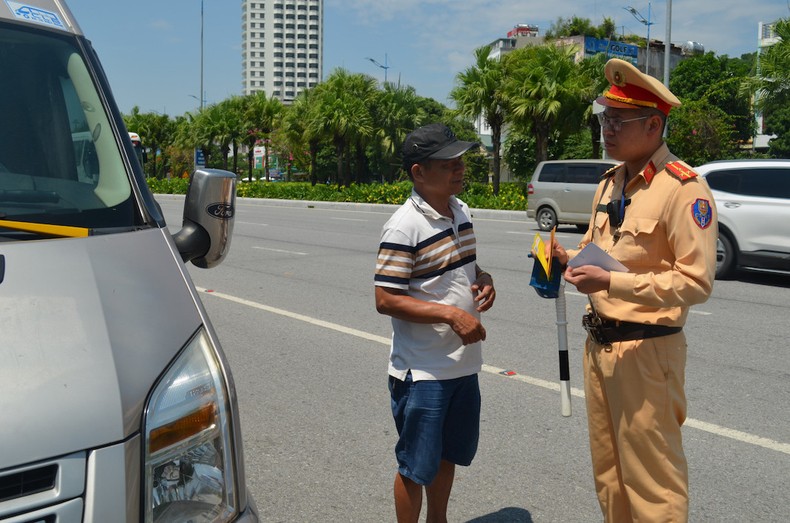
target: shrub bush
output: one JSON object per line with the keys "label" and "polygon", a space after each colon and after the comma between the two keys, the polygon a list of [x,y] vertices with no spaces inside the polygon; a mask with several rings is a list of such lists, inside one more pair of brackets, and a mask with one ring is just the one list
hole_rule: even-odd
{"label": "shrub bush", "polygon": [[[389,184],[374,183],[368,184],[353,184],[347,187],[336,185],[318,184],[314,186],[307,182],[275,182],[255,181],[253,182],[238,182],[237,187],[237,197],[282,199],[384,204],[401,204],[410,196],[412,188],[411,182],[406,181]],[[525,210],[527,201],[526,190],[524,183],[500,183],[500,195],[494,196],[491,184],[467,183],[464,192],[458,196],[472,208],[506,210]],[[188,187],[188,180],[179,178],[165,179],[148,178],[148,185],[155,194],[185,194]]]}

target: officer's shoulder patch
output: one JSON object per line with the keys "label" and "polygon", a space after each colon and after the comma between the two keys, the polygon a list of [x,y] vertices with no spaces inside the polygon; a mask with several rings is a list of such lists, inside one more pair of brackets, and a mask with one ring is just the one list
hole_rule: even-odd
{"label": "officer's shoulder patch", "polygon": [[689,165],[684,162],[680,161],[668,162],[665,167],[667,171],[673,175],[677,178],[682,181],[686,181],[694,178],[699,175]]}
{"label": "officer's shoulder patch", "polygon": [[692,218],[699,228],[704,229],[708,228],[712,222],[712,208],[709,200],[699,198],[692,204],[691,209]]}

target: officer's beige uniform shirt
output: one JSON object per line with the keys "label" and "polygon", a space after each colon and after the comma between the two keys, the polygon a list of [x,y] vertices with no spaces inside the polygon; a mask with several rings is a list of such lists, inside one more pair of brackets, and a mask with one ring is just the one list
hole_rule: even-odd
{"label": "officer's beige uniform shirt", "polygon": [[[610,290],[593,293],[590,297],[599,315],[606,319],[672,326],[684,326],[690,305],[705,302],[711,293],[715,272],[715,254],[717,235],[716,211],[707,182],[698,177],[682,180],[665,169],[666,163],[678,161],[664,143],[654,154],[645,169],[628,183],[624,196],[632,200],[625,210],[625,219],[619,230],[619,239],[615,241],[616,229],[610,226],[607,212],[596,212],[597,205],[622,198],[625,166],[617,167],[609,184],[600,183],[593,202],[593,214],[589,228],[579,245],[580,249],[592,241],[626,266],[630,272],[611,272]],[[693,211],[696,200],[706,200],[712,209],[711,223],[703,227],[694,218]],[[570,259],[577,254],[578,250],[568,250]]]}

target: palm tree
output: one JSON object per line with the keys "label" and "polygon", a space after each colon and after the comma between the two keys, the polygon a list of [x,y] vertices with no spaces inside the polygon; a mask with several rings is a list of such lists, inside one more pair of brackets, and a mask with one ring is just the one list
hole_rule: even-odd
{"label": "palm tree", "polygon": [[758,110],[780,105],[790,97],[790,17],[778,21],[775,25],[774,30],[778,40],[775,44],[767,48],[758,58],[758,68],[757,75],[748,82],[745,87],[749,93],[757,93],[755,104]]}
{"label": "palm tree", "polygon": [[206,126],[207,129],[212,138],[212,143],[218,144],[223,160],[223,169],[227,170],[230,147],[233,137],[233,126],[231,121],[232,117],[228,110],[226,101],[210,105],[201,113],[203,117],[202,125]]}
{"label": "palm tree", "polygon": [[282,128],[285,140],[288,145],[292,155],[298,160],[305,150],[309,157],[309,176],[312,186],[317,184],[317,156],[322,137],[319,118],[315,116],[318,108],[315,89],[308,89],[299,93],[287,110],[283,113]]}
{"label": "palm tree", "polygon": [[373,133],[373,121],[367,105],[376,89],[376,80],[366,75],[349,73],[343,69],[336,69],[326,80],[315,88],[318,107],[314,117],[318,120],[321,133],[330,136],[335,149],[337,164],[337,181],[346,186],[350,185],[351,177],[349,170],[344,168],[347,150],[357,139],[370,137]]}
{"label": "palm tree", "polygon": [[503,103],[504,73],[502,63],[498,60],[489,58],[490,48],[486,46],[478,48],[475,52],[475,64],[456,76],[457,86],[451,91],[450,96],[455,102],[459,113],[468,118],[475,119],[482,118],[491,130],[493,154],[493,191],[496,196],[499,192],[500,178],[500,157],[501,135],[505,120],[505,115]]}
{"label": "palm tree", "polygon": [[604,71],[607,58],[605,54],[600,53],[584,59],[579,64],[579,69],[582,76],[582,100],[588,104],[584,110],[583,117],[587,124],[591,133],[592,151],[592,158],[601,158],[601,153],[600,135],[601,128],[596,116],[593,113],[593,107],[592,102],[606,90],[609,84],[605,77]]}
{"label": "palm tree", "polygon": [[[265,92],[261,91],[244,97],[242,104],[242,125],[243,131],[242,140],[247,145],[248,175],[248,180],[252,181],[252,176],[254,157],[254,148],[257,143],[270,139],[272,133],[283,111],[283,104],[277,98],[267,98]],[[262,165],[267,181],[269,180],[268,158],[269,150],[267,145]]]}
{"label": "palm tree", "polygon": [[552,137],[558,138],[579,129],[580,121],[577,114],[580,109],[584,83],[573,58],[577,50],[576,46],[556,46],[550,44],[521,48],[505,56],[504,63],[507,78],[505,90],[511,121],[524,132],[531,130],[536,140],[536,162],[548,160],[548,146]]}
{"label": "palm tree", "polygon": [[424,119],[424,112],[419,105],[419,99],[414,88],[410,86],[402,86],[391,83],[387,83],[382,90],[378,92],[371,107],[373,119],[376,124],[376,146],[373,153],[376,157],[382,181],[392,182],[400,168],[400,149],[407,134],[422,124]]}
{"label": "palm tree", "polygon": [[[152,177],[160,177],[166,170],[166,157],[163,153],[173,140],[174,124],[168,116],[152,112],[146,113],[140,113],[139,106],[135,106],[130,114],[123,117],[127,129],[140,135],[143,146],[153,151],[152,158],[148,171]],[[162,162],[161,167],[157,165],[157,151],[162,151]]]}

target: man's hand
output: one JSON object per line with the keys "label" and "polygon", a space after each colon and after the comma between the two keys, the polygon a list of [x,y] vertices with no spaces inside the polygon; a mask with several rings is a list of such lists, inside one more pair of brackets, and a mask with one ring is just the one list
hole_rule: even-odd
{"label": "man's hand", "polygon": [[468,345],[480,341],[485,340],[486,336],[486,331],[482,324],[475,317],[464,311],[453,307],[454,311],[451,321],[448,322],[453,331],[460,337],[464,345]]}
{"label": "man's hand", "polygon": [[550,250],[553,251],[553,256],[557,258],[557,259],[561,265],[566,265],[568,262],[568,255],[564,247],[560,243],[556,237],[555,237],[551,246],[552,247],[546,246],[546,257],[548,258]]}
{"label": "man's hand", "polygon": [[472,285],[471,290],[475,296],[474,301],[478,303],[477,311],[482,312],[486,311],[492,307],[496,297],[496,293],[491,275],[483,271]]}
{"label": "man's hand", "polygon": [[[437,323],[447,324],[461,339],[465,346],[485,339],[486,332],[480,321],[476,317],[457,307],[433,302],[428,302],[411,297],[405,290],[375,286],[376,307],[378,312],[407,321],[424,324]],[[493,294],[488,294],[486,301],[481,307],[493,300]],[[493,293],[493,286],[489,285],[491,293]]]}
{"label": "man's hand", "polygon": [[578,291],[584,294],[591,294],[603,290],[608,290],[610,283],[610,273],[602,268],[591,265],[585,265],[577,267],[568,267],[564,273],[564,277],[567,282],[572,284],[576,287]]}

